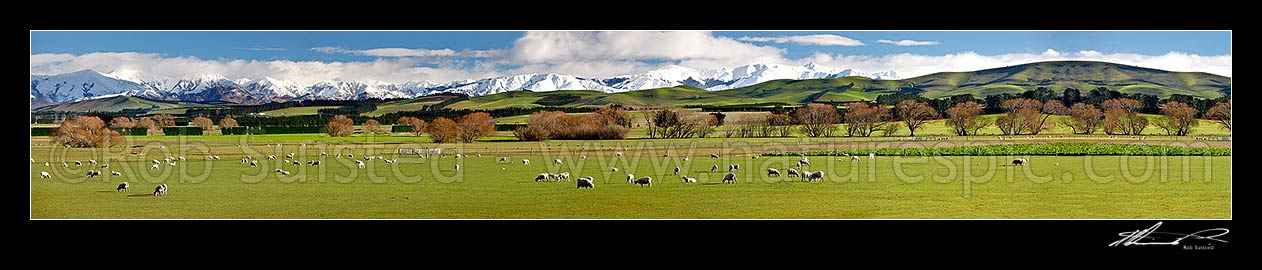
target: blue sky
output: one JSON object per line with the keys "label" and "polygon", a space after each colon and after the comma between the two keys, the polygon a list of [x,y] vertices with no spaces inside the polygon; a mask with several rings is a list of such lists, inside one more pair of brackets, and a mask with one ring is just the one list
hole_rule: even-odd
{"label": "blue sky", "polygon": [[[866,71],[895,71],[908,75],[995,67],[1027,61],[1076,59],[1108,61],[1181,71],[1203,71],[1230,76],[1231,32],[1145,31],[1069,32],[1033,31],[913,31],[771,32],[767,31],[667,32],[605,32],[393,31],[346,32],[342,31],[266,32],[237,31],[151,32],[116,31],[80,32],[31,32],[32,73],[52,73],[88,68],[104,72],[135,69],[154,76],[170,77],[191,76],[199,69],[246,77],[272,76],[303,81],[326,79],[331,75],[389,81],[420,80],[445,81],[532,72],[578,73],[583,76],[606,76],[649,70],[667,64],[706,68],[758,63],[797,65],[813,62],[840,68],[854,68]],[[919,44],[915,46],[896,46],[897,41]],[[234,71],[232,62],[249,62],[235,67],[246,71]],[[382,65],[392,65],[396,74]]]}

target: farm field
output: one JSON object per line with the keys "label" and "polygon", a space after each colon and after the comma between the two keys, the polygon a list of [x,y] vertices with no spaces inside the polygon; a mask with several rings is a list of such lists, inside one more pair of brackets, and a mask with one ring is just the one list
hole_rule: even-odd
{"label": "farm field", "polygon": [[[855,218],[859,219],[1084,218],[1231,218],[1231,157],[1030,156],[1029,166],[1004,166],[1015,156],[887,157],[855,162],[834,157],[811,157],[810,170],[825,170],[825,181],[808,183],[798,178],[765,176],[768,166],[784,172],[799,157],[749,157],[756,154],[807,149],[859,149],[905,147],[944,147],[950,144],[988,144],[1013,142],[993,140],[934,142],[859,141],[846,138],[814,139],[792,138],[593,141],[499,142],[436,145],[417,137],[364,136],[332,139],[319,134],[237,136],[139,137],[130,138],[129,148],[71,149],[49,146],[47,138],[32,138],[31,218],[497,218],[513,219],[588,218],[740,218]],[[574,182],[534,182],[534,176],[544,172],[570,172],[574,178],[594,176],[597,188],[577,190]],[[124,176],[84,177],[88,158],[107,162]],[[359,170],[349,158],[335,158],[337,151],[361,157],[366,153],[400,161],[394,165],[373,159]],[[712,165],[724,166],[740,163],[737,184],[720,184],[721,172],[709,172]],[[444,148],[445,158],[392,154],[396,148]],[[322,166],[279,165],[289,151],[297,153],[300,161],[322,160]],[[149,171],[150,160],[183,155],[188,160]],[[653,177],[653,187],[640,187],[626,183],[626,173]],[[148,195],[157,183],[167,183],[171,189],[163,198]],[[686,184],[671,172],[676,165],[699,182]],[[245,154],[260,159],[258,168],[239,162]],[[132,184],[130,192],[115,192],[114,186],[125,180]],[[1230,147],[1230,143],[1196,142],[1195,146]],[[216,161],[205,161],[206,152],[222,157]],[[471,156],[456,160],[451,154],[459,151]],[[293,173],[285,177],[273,171],[278,167]],[[40,179],[40,171],[51,172],[53,179]],[[499,155],[511,158],[509,163],[497,163]],[[708,157],[709,153],[721,153],[719,160]],[[74,166],[73,160],[84,161],[84,167]],[[277,161],[262,158],[276,153]],[[547,161],[562,158],[561,166]],[[1026,139],[1024,143],[1054,140]],[[42,165],[52,159],[52,168]],[[61,168],[60,161],[72,163]]]}

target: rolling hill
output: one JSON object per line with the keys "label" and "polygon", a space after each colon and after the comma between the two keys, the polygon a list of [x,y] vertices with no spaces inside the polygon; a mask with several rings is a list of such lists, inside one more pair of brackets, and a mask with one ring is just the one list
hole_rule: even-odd
{"label": "rolling hill", "polygon": [[[1076,61],[1035,62],[1033,63],[968,72],[943,72],[899,80],[885,80],[859,76],[836,78],[796,80],[773,80],[734,89],[712,91],[687,85],[610,93],[596,90],[512,91],[474,97],[456,102],[448,95],[435,95],[382,103],[377,110],[364,115],[373,116],[396,112],[418,110],[432,105],[447,104],[442,108],[479,110],[518,107],[561,106],[568,107],[601,106],[614,103],[637,107],[643,106],[738,105],[772,106],[777,105],[798,105],[813,102],[827,102],[836,103],[863,100],[873,100],[880,95],[899,91],[913,93],[930,98],[938,98],[961,94],[971,94],[979,98],[989,95],[1004,93],[1018,93],[1043,87],[1059,92],[1071,87],[1085,92],[1101,87],[1128,93],[1140,93],[1156,95],[1163,98],[1175,94],[1182,94],[1202,98],[1217,98],[1230,93],[1231,78],[1212,74],[1197,72],[1175,72],[1102,62]],[[172,111],[182,107],[214,106],[198,103],[156,101],[132,97],[116,96],[41,107],[34,110],[81,111],[91,110],[108,111],[142,108]]]}
{"label": "rolling hill", "polygon": [[942,72],[902,80],[905,87],[921,90],[920,95],[930,98],[937,98],[961,94],[971,94],[978,97],[1003,93],[1018,93],[1043,87],[1059,92],[1066,88],[1075,88],[1084,92],[1101,87],[1104,87],[1124,93],[1140,93],[1156,95],[1164,98],[1174,94],[1182,94],[1205,98],[1216,98],[1229,93],[1232,78],[1201,72],[1175,72],[1103,62],[1079,61],[1056,61],[1052,62],[1040,62],[969,72]]}

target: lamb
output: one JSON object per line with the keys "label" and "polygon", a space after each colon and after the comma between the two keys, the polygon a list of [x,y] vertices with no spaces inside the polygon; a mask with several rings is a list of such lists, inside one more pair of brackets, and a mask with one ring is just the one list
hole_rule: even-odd
{"label": "lamb", "polygon": [[679,167],[675,167],[674,170],[674,175],[679,175],[680,169]]}
{"label": "lamb", "polygon": [[1028,159],[1024,158],[1019,158],[1013,160],[1011,165],[1015,166],[1019,165],[1023,165],[1028,164]]}
{"label": "lamb", "polygon": [[63,165],[63,167],[68,167],[68,164],[64,162],[62,163]]}
{"label": "lamb", "polygon": [[159,185],[155,187],[155,192],[154,190],[153,196],[164,196],[167,190],[167,186],[165,183]]}
{"label": "lamb", "polygon": [[50,166],[49,162],[45,162],[44,165],[45,167],[49,167]]}
{"label": "lamb", "polygon": [[123,191],[124,192],[128,190],[129,186],[128,182],[121,182],[116,188],[116,192],[121,191]]}
{"label": "lamb", "polygon": [[768,168],[768,176],[773,176],[773,175],[777,177],[781,176],[781,174],[779,171],[779,170],[772,168]]}
{"label": "lamb", "polygon": [[651,177],[647,176],[636,179],[632,183],[640,185],[642,187],[646,185],[650,187],[651,187]]}
{"label": "lamb", "polygon": [[695,183],[697,180],[695,178],[691,178],[686,176],[681,176],[684,183]]}
{"label": "lamb", "polygon": [[722,180],[722,183],[727,183],[729,182],[736,183],[737,179],[735,174],[730,172],[724,176]]}
{"label": "lamb", "polygon": [[792,176],[800,176],[799,172],[796,170],[792,168],[787,168],[787,175]]}
{"label": "lamb", "polygon": [[809,182],[813,182],[816,180],[823,180],[823,171],[817,171],[815,172],[807,172],[802,175],[803,178]]}
{"label": "lamb", "polygon": [[44,171],[42,171],[40,175],[42,179],[43,178],[51,178],[51,176],[48,172]]}
{"label": "lamb", "polygon": [[581,189],[582,188],[586,187],[587,188],[594,188],[594,182],[591,176],[586,177],[577,179],[577,188]]}

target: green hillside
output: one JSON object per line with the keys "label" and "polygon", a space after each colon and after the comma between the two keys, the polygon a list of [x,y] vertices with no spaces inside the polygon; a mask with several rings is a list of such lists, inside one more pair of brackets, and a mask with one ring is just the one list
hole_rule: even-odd
{"label": "green hillside", "polygon": [[186,102],[175,102],[157,101],[127,96],[116,96],[112,97],[95,99],[46,106],[35,109],[35,111],[60,111],[83,112],[93,111],[114,112],[118,112],[127,109],[139,109],[154,110],[210,106],[205,104]]}
{"label": "green hillside", "polygon": [[1140,93],[1156,95],[1164,98],[1176,93],[1204,98],[1218,98],[1229,91],[1231,78],[1200,72],[1175,72],[1102,62],[1078,61],[1056,61],[1054,62],[1041,62],[969,72],[943,72],[901,80],[909,87],[922,90],[921,95],[930,98],[937,98],[961,94],[971,94],[977,97],[1003,93],[1018,93],[1043,87],[1059,92],[1068,87],[1076,88],[1084,92],[1103,87],[1125,93]]}

